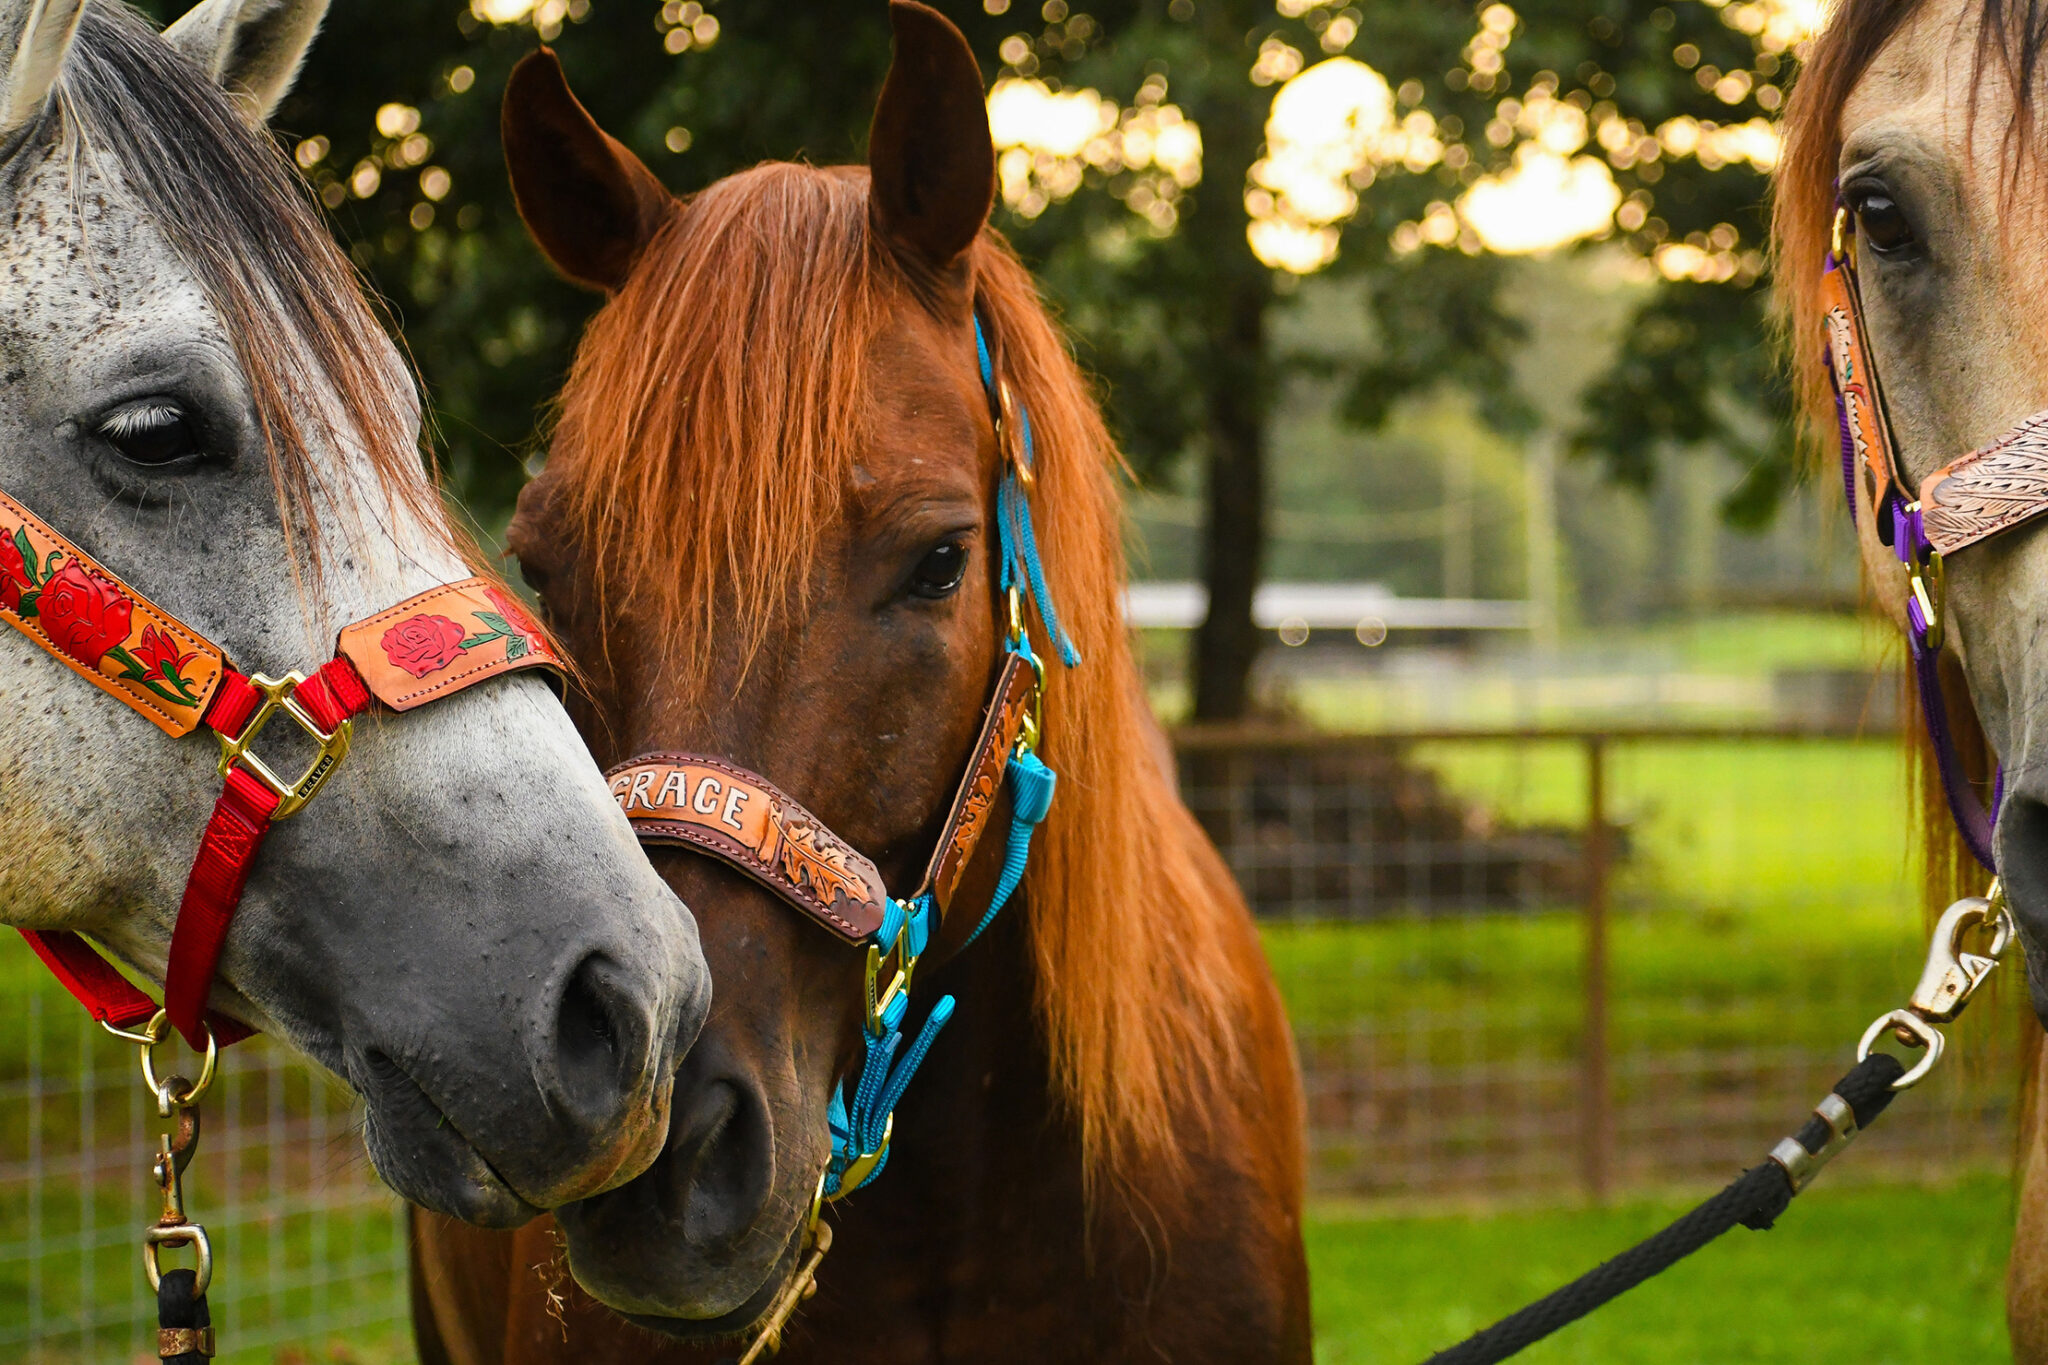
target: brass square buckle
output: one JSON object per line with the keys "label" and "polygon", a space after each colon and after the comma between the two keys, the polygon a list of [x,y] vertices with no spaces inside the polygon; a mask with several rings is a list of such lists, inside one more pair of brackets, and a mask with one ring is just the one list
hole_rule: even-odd
{"label": "brass square buckle", "polygon": [[[350,750],[352,722],[345,719],[331,732],[324,731],[293,694],[307,677],[294,671],[280,679],[258,674],[250,677],[248,682],[266,697],[236,737],[217,735],[222,750],[217,770],[223,779],[238,762],[279,798],[279,804],[269,819],[281,822],[301,809],[316,793]],[[319,752],[296,782],[288,782],[278,776],[250,747],[271,718],[281,710],[318,743]]]}

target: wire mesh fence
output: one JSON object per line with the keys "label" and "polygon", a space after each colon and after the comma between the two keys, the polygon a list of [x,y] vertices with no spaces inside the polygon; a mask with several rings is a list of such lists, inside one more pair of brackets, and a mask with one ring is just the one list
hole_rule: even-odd
{"label": "wire mesh fence", "polygon": [[[1313,1191],[1382,1201],[1520,1201],[1717,1181],[1760,1158],[1846,1068],[1860,1028],[1911,988],[1925,943],[1894,739],[1753,731],[1329,736],[1183,734],[1178,745],[1184,791],[1253,900],[1295,1026],[1308,1091]],[[160,1128],[136,1077],[134,1052],[90,1025],[22,948],[0,950],[0,1277],[0,1359],[47,1365],[153,1360],[138,1233],[156,1214],[147,1166]],[[236,1047],[206,1105],[206,1133],[187,1190],[221,1257],[214,1301],[231,1365],[387,1365],[407,1359],[403,1229],[397,1205],[370,1173],[348,1096],[309,1067],[261,1039]],[[1969,1046],[1828,1171],[1829,1181],[1928,1176],[2007,1162],[2015,1097],[2013,981],[2002,1008],[1976,1007]]]}
{"label": "wire mesh fence", "polygon": [[[1191,731],[1178,737],[1183,791],[1251,898],[1293,1018],[1309,1097],[1313,1190],[1369,1198],[1536,1198],[1718,1180],[1759,1158],[1849,1066],[1862,1027],[1913,987],[1926,945],[1897,739],[1827,731],[1751,728],[1350,736]],[[1909,1178],[2007,1162],[2018,1084],[2011,988],[2006,1003],[1965,1020],[1965,1053],[1888,1117],[1829,1178]]]}
{"label": "wire mesh fence", "polygon": [[[9,948],[0,984],[0,1009],[11,1022],[0,1056],[0,1359],[32,1365],[79,1365],[156,1360],[155,1319],[141,1264],[141,1232],[160,1212],[149,1166],[160,1134],[170,1129],[142,1088],[135,1051],[92,1026],[61,990],[36,978],[26,949]],[[218,1267],[210,1296],[226,1362],[319,1362],[330,1365],[382,1362],[397,1352],[405,1329],[403,1233],[397,1202],[376,1183],[361,1152],[359,1116],[341,1089],[277,1045],[257,1038],[234,1049],[202,1106],[202,1141],[185,1179],[188,1206],[209,1231]],[[190,1251],[166,1251],[167,1264],[190,1265]]]}

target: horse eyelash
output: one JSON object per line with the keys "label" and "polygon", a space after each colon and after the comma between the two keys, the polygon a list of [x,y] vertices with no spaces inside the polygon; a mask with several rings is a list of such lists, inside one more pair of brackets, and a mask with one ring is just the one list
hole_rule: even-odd
{"label": "horse eyelash", "polygon": [[125,439],[174,424],[184,418],[183,410],[169,402],[157,401],[140,403],[114,412],[105,417],[98,427],[99,434],[111,440]]}

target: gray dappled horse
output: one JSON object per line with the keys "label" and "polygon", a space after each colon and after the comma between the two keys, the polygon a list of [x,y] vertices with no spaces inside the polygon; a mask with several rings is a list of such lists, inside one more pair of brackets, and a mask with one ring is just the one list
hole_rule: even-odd
{"label": "gray dappled horse", "polygon": [[[292,83],[326,0],[207,0],[161,36],[126,8],[96,0],[0,0],[0,489],[251,670],[307,668],[332,654],[338,628],[468,572],[418,453],[418,403],[406,369],[262,121]],[[691,916],[650,870],[576,732],[539,678],[503,678],[412,714],[359,720],[354,754],[310,810],[278,828],[263,849],[213,983],[212,1006],[284,1039],[348,1082],[368,1101],[367,1145],[381,1176],[410,1200],[499,1227],[632,1178],[658,1154],[666,1134],[672,1073],[707,1011],[709,986]],[[173,741],[8,629],[0,633],[0,918],[22,928],[87,932],[153,979],[163,980],[174,909],[219,785],[214,745],[195,735]]]}

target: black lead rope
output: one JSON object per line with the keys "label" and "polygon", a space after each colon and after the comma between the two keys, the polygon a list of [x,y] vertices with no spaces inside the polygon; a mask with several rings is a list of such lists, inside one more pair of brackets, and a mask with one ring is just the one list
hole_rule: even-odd
{"label": "black lead rope", "polygon": [[206,1365],[216,1351],[209,1309],[204,1293],[196,1293],[196,1275],[193,1270],[182,1268],[163,1272],[158,1289],[159,1343],[158,1356],[164,1365]]}
{"label": "black lead rope", "polygon": [[1874,1052],[1841,1079],[1795,1137],[1779,1144],[1769,1160],[1744,1172],[1729,1186],[1647,1240],[1459,1344],[1429,1358],[1425,1365],[1493,1365],[1518,1353],[1684,1259],[1739,1224],[1758,1231],[1768,1230],[1825,1161],[1881,1114],[1897,1093],[1892,1086],[1906,1071],[1895,1056]]}

